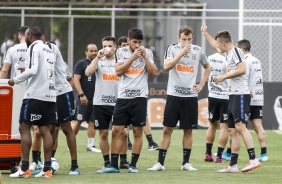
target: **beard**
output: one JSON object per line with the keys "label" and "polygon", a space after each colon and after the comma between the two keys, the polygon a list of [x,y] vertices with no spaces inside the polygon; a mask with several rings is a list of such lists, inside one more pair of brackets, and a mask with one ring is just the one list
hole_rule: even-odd
{"label": "beard", "polygon": [[26,40],[27,48],[31,45],[31,42],[28,40]]}

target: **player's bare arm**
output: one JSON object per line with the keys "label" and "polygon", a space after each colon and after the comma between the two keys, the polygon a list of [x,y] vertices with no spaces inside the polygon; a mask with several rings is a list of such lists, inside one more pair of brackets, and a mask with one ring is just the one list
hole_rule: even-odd
{"label": "player's bare arm", "polygon": [[246,64],[245,62],[241,62],[237,64],[237,69],[224,75],[214,77],[214,80],[213,81],[217,84],[225,80],[226,79],[237,77],[246,73]]}
{"label": "player's bare arm", "polygon": [[203,35],[207,40],[212,47],[213,48],[219,53],[222,54],[218,48],[218,46],[216,40],[214,40],[214,39],[208,32],[207,26],[206,25],[202,25],[201,30]]}
{"label": "player's bare arm", "polygon": [[4,64],[0,72],[0,79],[4,79],[7,78],[9,69],[10,69],[11,64],[4,61]]}
{"label": "player's bare arm", "polygon": [[187,54],[191,51],[191,47],[190,45],[186,45],[174,58],[170,59],[165,59],[164,62],[164,69],[166,72],[170,70],[178,63],[182,56],[183,56]]}
{"label": "player's bare arm", "polygon": [[[75,74],[74,75],[74,85],[78,94],[84,93],[83,92],[80,82],[81,76],[82,75]],[[85,95],[81,97],[80,98],[81,104],[85,106],[88,104],[88,101]]]}
{"label": "player's bare arm", "polygon": [[209,63],[203,65],[204,69],[204,73],[202,78],[199,84],[195,85],[194,89],[195,91],[195,92],[199,93],[203,88],[205,84],[208,80],[210,74],[211,68]]}

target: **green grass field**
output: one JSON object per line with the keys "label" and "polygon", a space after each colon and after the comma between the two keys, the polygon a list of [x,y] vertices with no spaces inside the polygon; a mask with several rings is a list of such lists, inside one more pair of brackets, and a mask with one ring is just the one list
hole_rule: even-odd
{"label": "green grass field", "polygon": [[[194,136],[194,142],[191,155],[190,162],[199,171],[184,171],[180,170],[182,159],[182,130],[176,130],[173,132],[171,144],[166,157],[165,164],[166,170],[161,172],[150,172],[146,169],[150,167],[157,161],[158,151],[147,151],[147,141],[145,137],[142,151],[137,165],[139,173],[133,174],[129,174],[126,169],[117,174],[96,174],[96,171],[100,169],[103,165],[103,161],[101,153],[86,152],[86,146],[87,140],[86,131],[80,131],[77,137],[78,157],[78,163],[82,174],[78,176],[68,176],[70,165],[70,158],[64,134],[60,131],[59,142],[59,146],[55,156],[61,166],[58,172],[52,179],[39,178],[15,179],[9,179],[9,171],[2,171],[2,184],[31,183],[60,183],[58,184],[71,183],[101,183],[105,184],[120,183],[125,184],[130,183],[143,183],[141,184],[152,183],[156,184],[159,183],[165,184],[180,183],[195,183],[199,184],[204,183],[215,184],[222,183],[226,184],[235,183],[247,183],[251,184],[258,183],[282,183],[282,161],[281,157],[282,151],[282,135],[267,130],[267,137],[269,161],[263,162],[260,168],[248,173],[236,173],[234,174],[216,173],[216,171],[226,166],[230,162],[220,163],[212,163],[204,162],[205,146],[205,130],[195,130],[193,134]],[[238,164],[241,170],[247,163],[248,157],[246,149],[241,139],[242,146],[240,152]],[[259,156],[260,150],[255,132],[251,131],[255,144],[256,155]],[[153,130],[153,137],[158,143],[162,130]],[[99,137],[97,133],[94,145],[98,146]],[[217,143],[213,148],[213,152],[217,152]],[[128,152],[128,158],[130,161],[131,152]],[[132,130],[130,133],[132,141]]]}

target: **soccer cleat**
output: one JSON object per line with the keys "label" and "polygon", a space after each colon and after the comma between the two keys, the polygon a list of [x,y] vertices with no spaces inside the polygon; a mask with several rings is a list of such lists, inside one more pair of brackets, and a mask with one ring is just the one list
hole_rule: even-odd
{"label": "soccer cleat", "polygon": [[148,150],[150,151],[154,150],[158,150],[159,148],[158,144],[157,144],[154,142],[148,145]]}
{"label": "soccer cleat", "polygon": [[221,158],[217,156],[216,157],[216,158],[214,162],[217,163],[222,163],[224,160]]}
{"label": "soccer cleat", "polygon": [[238,165],[236,164],[232,166],[229,165],[227,166],[223,169],[216,171],[219,173],[238,173]]}
{"label": "soccer cleat", "polygon": [[231,159],[231,155],[233,154],[229,154],[225,152],[223,152],[222,155],[222,159],[224,159],[228,161],[232,160]]}
{"label": "soccer cleat", "polygon": [[41,170],[42,169],[42,165],[39,161],[37,165],[35,162],[32,162],[29,167],[29,170],[33,171],[36,170]]}
{"label": "soccer cleat", "polygon": [[257,159],[261,162],[269,161],[268,160],[268,156],[266,152],[265,154],[261,154],[259,158]]}
{"label": "soccer cleat", "polygon": [[90,147],[88,147],[87,146],[86,151],[98,152],[100,152],[102,151],[98,149],[94,146]]}
{"label": "soccer cleat", "polygon": [[185,170],[192,171],[198,170],[196,168],[192,167],[192,164],[187,163],[185,164],[182,166],[181,165],[181,170]]}
{"label": "soccer cleat", "polygon": [[130,173],[138,173],[139,172],[137,168],[138,167],[133,166],[129,166],[128,171]]}
{"label": "soccer cleat", "polygon": [[132,150],[132,143],[130,142],[128,142],[128,150]]}
{"label": "soccer cleat", "polygon": [[119,173],[120,171],[120,170],[115,168],[111,166],[110,166],[106,168],[101,169],[103,170],[99,170],[98,169],[97,174],[112,173]]}
{"label": "soccer cleat", "polygon": [[39,169],[31,171],[32,175],[36,175],[40,173],[42,170],[43,169]]}
{"label": "soccer cleat", "polygon": [[14,173],[9,175],[11,178],[27,178],[31,176],[31,173],[29,169],[26,171],[25,172],[20,169],[22,168],[19,168],[17,172]]}
{"label": "soccer cleat", "polygon": [[43,170],[38,174],[34,176],[37,177],[41,177],[48,178],[52,178],[52,170],[47,170],[49,171],[45,172]]}
{"label": "soccer cleat", "polygon": [[207,162],[213,162],[214,160],[212,156],[213,155],[207,154],[205,154],[205,156],[204,160]]}
{"label": "soccer cleat", "polygon": [[109,161],[105,161],[104,164],[105,165],[101,168],[104,169],[105,169],[111,166],[111,162]]}
{"label": "soccer cleat", "polygon": [[77,168],[73,170],[70,170],[69,175],[71,176],[75,176],[80,175],[80,171],[79,168]]}
{"label": "soccer cleat", "polygon": [[244,172],[248,172],[257,168],[260,167],[261,164],[260,163],[258,159],[252,159],[254,160],[249,160],[247,166],[240,171]]}
{"label": "soccer cleat", "polygon": [[153,166],[153,167],[148,169],[148,171],[161,171],[165,170],[165,167],[158,162]]}
{"label": "soccer cleat", "polygon": [[120,169],[129,169],[129,163],[126,161],[121,161],[120,164]]}

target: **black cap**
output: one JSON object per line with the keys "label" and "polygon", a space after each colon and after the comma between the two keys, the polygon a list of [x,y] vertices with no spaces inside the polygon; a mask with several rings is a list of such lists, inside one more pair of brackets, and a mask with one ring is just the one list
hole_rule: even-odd
{"label": "black cap", "polygon": [[23,36],[25,33],[25,31],[30,27],[26,26],[23,26],[18,29],[18,33],[22,34]]}

